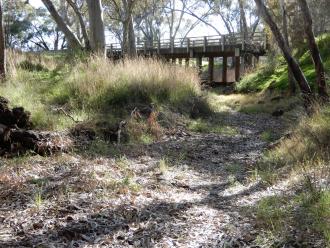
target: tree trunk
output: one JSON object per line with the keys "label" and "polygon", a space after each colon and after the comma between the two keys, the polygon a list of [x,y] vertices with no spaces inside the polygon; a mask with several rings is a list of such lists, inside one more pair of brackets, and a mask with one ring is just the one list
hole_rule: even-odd
{"label": "tree trunk", "polygon": [[56,23],[58,27],[64,34],[68,43],[68,46],[72,49],[81,49],[83,48],[79,40],[68,25],[65,23],[63,19],[59,14],[55,7],[51,1],[52,0],[42,0],[43,3],[48,10],[51,15]]}
{"label": "tree trunk", "polygon": [[3,23],[3,9],[2,0],[0,0],[0,79],[2,79],[6,77],[6,62],[5,39],[5,35]]}
{"label": "tree trunk", "polygon": [[243,33],[243,38],[244,42],[248,42],[248,28],[245,14],[244,7],[244,2],[243,0],[239,0],[240,17],[241,29],[242,35]]}
{"label": "tree trunk", "polygon": [[133,6],[134,2],[131,0],[123,0],[123,5],[125,14],[125,18],[123,24],[124,28],[123,33],[124,37],[123,38],[123,46],[124,54],[128,56],[129,57],[135,57],[136,55],[135,35],[134,31],[133,18],[132,12],[133,10]]}
{"label": "tree trunk", "polygon": [[317,80],[318,92],[321,98],[325,99],[329,99],[329,95],[327,93],[326,84],[325,71],[324,67],[318,46],[315,40],[315,38],[313,30],[313,26],[312,17],[310,13],[309,7],[306,0],[299,0],[299,5],[300,5],[304,20],[304,24],[305,32],[307,36],[309,48],[310,51],[314,62],[316,74],[317,74]]}
{"label": "tree trunk", "polygon": [[105,34],[103,16],[103,10],[101,0],[87,0],[88,9],[90,26],[90,44],[93,52],[94,52],[100,55],[105,56]]}
{"label": "tree trunk", "polygon": [[85,23],[83,19],[83,17],[80,11],[75,3],[71,0],[67,0],[68,4],[71,6],[75,13],[78,18],[80,26],[82,33],[83,38],[85,43],[85,47],[88,51],[90,48],[90,43],[86,27]]}
{"label": "tree trunk", "polygon": [[[282,13],[282,17],[283,33],[286,44],[288,46],[290,53],[291,51],[291,49],[289,41],[288,28],[287,17],[287,13],[286,9],[285,0],[280,0],[281,9]],[[296,84],[292,71],[288,65],[288,77],[290,94],[293,95],[296,93]]]}
{"label": "tree trunk", "polygon": [[292,55],[289,48],[286,44],[285,40],[278,27],[271,16],[267,8],[264,4],[262,0],[254,0],[256,4],[260,14],[264,20],[270,28],[287,62],[302,92],[305,103],[306,108],[310,107],[311,102],[312,98],[312,92],[310,87],[305,76],[302,71],[298,63]]}

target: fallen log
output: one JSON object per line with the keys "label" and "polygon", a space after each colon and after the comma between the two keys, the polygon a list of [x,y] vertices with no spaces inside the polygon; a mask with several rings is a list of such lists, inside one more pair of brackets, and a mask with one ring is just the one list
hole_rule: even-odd
{"label": "fallen log", "polygon": [[69,136],[63,133],[51,132],[43,132],[35,130],[30,130],[33,126],[30,120],[30,113],[22,107],[18,107],[11,109],[9,107],[9,102],[6,98],[0,97],[0,154],[1,156],[24,153],[28,151],[32,151],[41,155],[48,155],[60,151],[68,151],[73,145],[73,143]]}

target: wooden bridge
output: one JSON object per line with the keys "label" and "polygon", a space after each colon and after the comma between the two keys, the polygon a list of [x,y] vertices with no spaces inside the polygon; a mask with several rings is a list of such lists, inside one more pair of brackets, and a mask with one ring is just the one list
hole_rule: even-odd
{"label": "wooden bridge", "polygon": [[[245,41],[242,34],[234,34],[218,36],[195,37],[185,38],[184,39],[160,40],[151,42],[138,40],[136,46],[138,56],[151,57],[160,57],[170,62],[182,64],[182,60],[185,59],[185,64],[189,66],[190,59],[196,59],[196,65],[202,72],[202,64],[203,58],[208,58],[208,82],[214,82],[214,64],[215,58],[220,60],[222,63],[222,70],[220,73],[222,77],[221,83],[226,83],[230,81],[227,77],[228,71],[228,57],[232,62],[230,68],[234,68],[234,81],[239,81],[242,68],[243,61],[242,57],[246,54],[251,54],[258,58],[260,56],[265,55],[267,44],[267,38],[265,33],[261,32],[257,32],[249,42]],[[123,57],[123,51],[120,43],[114,43],[107,46],[107,53],[109,57],[116,59]]]}

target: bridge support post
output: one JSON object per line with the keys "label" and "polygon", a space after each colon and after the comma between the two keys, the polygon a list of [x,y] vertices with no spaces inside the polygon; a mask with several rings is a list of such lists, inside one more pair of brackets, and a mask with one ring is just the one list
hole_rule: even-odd
{"label": "bridge support post", "polygon": [[227,56],[223,56],[223,61],[222,76],[222,81],[225,85],[227,82],[227,63],[228,65],[227,60]]}
{"label": "bridge support post", "polygon": [[240,57],[238,56],[239,57],[235,57],[235,80],[236,82],[240,81]]}
{"label": "bridge support post", "polygon": [[196,63],[197,61],[197,67],[200,74],[202,73],[202,57],[198,57]]}
{"label": "bridge support post", "polygon": [[235,82],[238,82],[240,79],[240,50],[236,48],[235,51]]}
{"label": "bridge support post", "polygon": [[179,58],[178,60],[180,67],[182,64],[182,58]]}
{"label": "bridge support post", "polygon": [[214,57],[209,57],[208,73],[209,75],[209,82],[212,83],[214,78]]}
{"label": "bridge support post", "polygon": [[172,64],[176,64],[176,58],[172,58]]}

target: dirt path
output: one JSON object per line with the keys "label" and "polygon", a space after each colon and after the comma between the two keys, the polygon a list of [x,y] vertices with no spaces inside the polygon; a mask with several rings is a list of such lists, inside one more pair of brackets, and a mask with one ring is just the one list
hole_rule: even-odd
{"label": "dirt path", "polygon": [[248,208],[268,190],[256,180],[249,180],[255,164],[268,144],[259,137],[265,131],[270,131],[278,137],[285,131],[283,120],[266,115],[251,115],[235,112],[230,112],[222,116],[223,123],[237,129],[238,133],[232,135],[191,133],[183,131],[168,137],[161,142],[147,146],[123,149],[120,159],[100,157],[94,159],[81,157],[75,154],[51,158],[32,157],[15,161],[2,161],[0,180],[0,247],[191,247],[250,247],[257,235],[253,216]]}

